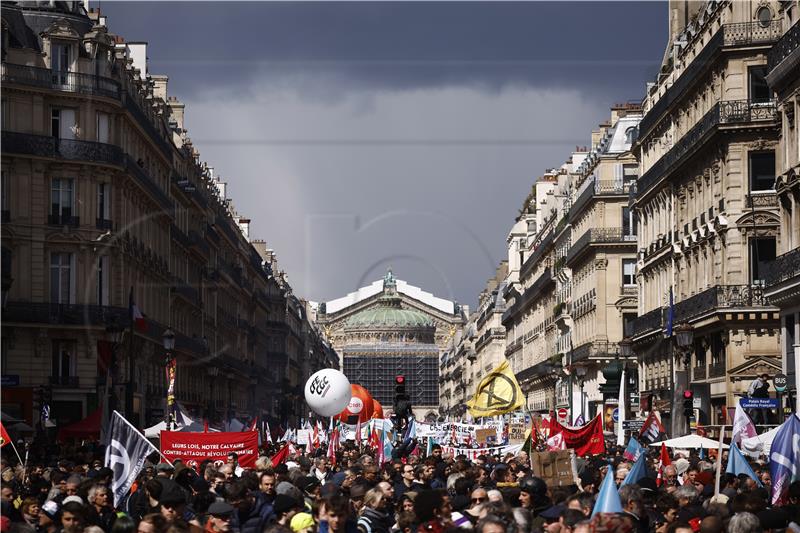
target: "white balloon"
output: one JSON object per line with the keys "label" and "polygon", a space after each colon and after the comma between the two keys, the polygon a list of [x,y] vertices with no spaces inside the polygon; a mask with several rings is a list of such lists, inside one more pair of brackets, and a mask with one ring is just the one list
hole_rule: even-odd
{"label": "white balloon", "polygon": [[309,378],[305,386],[305,400],[312,411],[322,416],[333,416],[338,414],[346,408],[351,399],[351,385],[347,377],[338,370],[329,368],[318,371]]}

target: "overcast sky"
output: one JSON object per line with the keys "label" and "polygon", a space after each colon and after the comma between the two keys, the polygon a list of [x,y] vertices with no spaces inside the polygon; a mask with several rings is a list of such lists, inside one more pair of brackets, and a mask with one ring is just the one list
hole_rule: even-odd
{"label": "overcast sky", "polygon": [[223,175],[238,212],[251,218],[251,237],[264,239],[273,247],[297,294],[318,302],[333,299],[380,277],[390,265],[396,276],[439,296],[472,305],[505,253],[505,238],[531,185],[544,169],[561,165],[576,145],[588,145],[592,128],[608,117],[611,103],[642,99],[645,83],[655,76],[667,38],[667,2],[397,3],[135,3],[95,2],[108,17],[109,30],[131,41],[148,41],[149,73],[169,75],[169,92],[186,103],[186,126],[203,159]]}

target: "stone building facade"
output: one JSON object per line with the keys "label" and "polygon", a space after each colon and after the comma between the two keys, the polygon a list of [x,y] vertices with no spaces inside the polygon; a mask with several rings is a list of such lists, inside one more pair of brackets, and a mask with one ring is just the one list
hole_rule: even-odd
{"label": "stone building facade", "polygon": [[[146,43],[129,43],[109,31],[105,18],[75,2],[20,2],[2,6],[2,257],[3,303],[2,341],[3,411],[39,426],[41,407],[47,403],[51,419],[58,427],[83,418],[106,400],[138,426],[152,424],[164,415],[166,389],[164,336],[174,335],[177,369],[176,398],[195,416],[211,419],[265,417],[277,423],[292,423],[302,415],[303,378],[319,367],[339,365],[336,356],[309,318],[305,302],[294,296],[267,244],[249,239],[249,220],[236,213],[225,184],[201,159],[184,126],[184,105],[168,93],[168,77],[148,73]],[[135,326],[130,318],[133,304],[146,316]]]}
{"label": "stone building facade", "polygon": [[[773,374],[781,368],[778,311],[764,296],[765,266],[775,258],[780,228],[775,181],[780,115],[767,82],[767,55],[782,33],[781,2],[675,1],[670,2],[670,37],[657,81],[648,85],[635,150],[641,165],[633,204],[639,219],[637,279],[639,290],[639,314],[631,332],[635,351],[642,363],[641,386],[645,407],[656,409],[672,421],[673,434],[685,431],[683,416],[670,416],[688,383],[702,402],[700,423],[718,424],[726,419],[726,412],[759,372]],[[689,346],[679,346],[669,323],[690,333]]]}
{"label": "stone building facade", "polygon": [[344,372],[352,382],[362,385],[382,404],[387,415],[391,412],[395,390],[394,377],[404,375],[415,414],[419,420],[438,418],[439,390],[439,362],[441,354],[465,323],[468,310],[453,302],[435,296],[396,278],[389,270],[384,278],[345,296],[319,305],[316,318],[336,352],[341,354]]}

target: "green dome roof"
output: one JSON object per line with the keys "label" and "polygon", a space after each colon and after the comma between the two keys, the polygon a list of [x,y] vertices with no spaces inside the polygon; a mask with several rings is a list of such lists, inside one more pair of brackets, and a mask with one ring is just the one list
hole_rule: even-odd
{"label": "green dome roof", "polygon": [[377,327],[383,327],[409,329],[434,328],[435,324],[429,316],[421,312],[401,307],[401,300],[396,290],[396,281],[390,269],[384,279],[384,293],[378,300],[378,305],[355,314],[347,320],[346,327],[364,328]]}
{"label": "green dome roof", "polygon": [[380,305],[375,307],[362,311],[349,318],[346,324],[347,327],[386,327],[409,328],[425,328],[434,326],[433,320],[423,313],[416,311],[393,306]]}

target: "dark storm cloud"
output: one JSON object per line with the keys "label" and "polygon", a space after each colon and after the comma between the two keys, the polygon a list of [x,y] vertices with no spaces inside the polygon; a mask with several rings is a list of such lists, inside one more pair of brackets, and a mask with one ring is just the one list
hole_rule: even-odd
{"label": "dark storm cloud", "polygon": [[251,235],[268,240],[297,293],[319,302],[342,296],[393,267],[398,277],[442,297],[472,304],[505,253],[506,235],[533,182],[544,170],[562,164],[576,145],[588,145],[592,128],[609,117],[609,104],[641,97],[662,56],[667,17],[666,3],[365,3],[101,3],[111,31],[130,41],[149,41],[150,72],[170,76],[169,92],[186,102],[186,125],[202,156],[225,180],[237,210],[252,218]]}
{"label": "dark storm cloud", "polygon": [[[188,98],[197,88],[197,78],[202,75],[204,85],[243,86],[254,79],[277,82],[308,72],[344,87],[361,86],[394,90],[448,86],[471,86],[494,92],[512,84],[544,87],[575,86],[593,78],[596,89],[610,93],[621,86],[635,86],[656,72],[665,33],[666,8],[662,2],[624,3],[589,2],[473,3],[437,2],[384,3],[378,2],[333,3],[181,2],[152,3],[102,2],[102,11],[110,16],[112,30],[131,40],[146,40],[150,42],[151,73],[170,73],[176,90]],[[641,96],[638,90],[619,98]]]}

